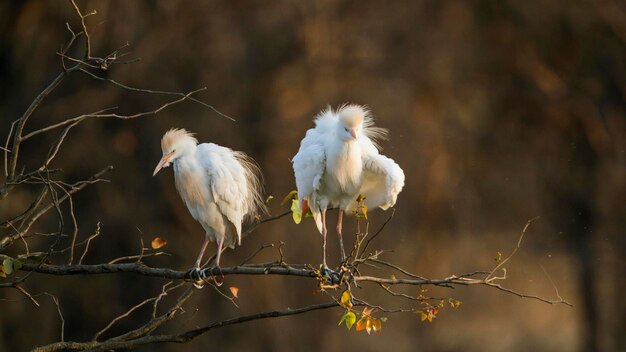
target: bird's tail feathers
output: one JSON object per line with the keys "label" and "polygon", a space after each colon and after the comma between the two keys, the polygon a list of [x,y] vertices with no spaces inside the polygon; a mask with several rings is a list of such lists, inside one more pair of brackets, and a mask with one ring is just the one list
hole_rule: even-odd
{"label": "bird's tail feathers", "polygon": [[235,157],[243,167],[248,186],[248,193],[246,201],[248,211],[246,215],[250,217],[254,217],[263,213],[267,213],[267,208],[262,196],[263,192],[262,173],[257,163],[245,153],[238,151],[233,151]]}
{"label": "bird's tail feathers", "polygon": [[320,232],[321,235],[323,232],[323,225],[321,217],[321,213],[319,211],[317,212],[313,212],[312,210],[312,214],[319,232]]}

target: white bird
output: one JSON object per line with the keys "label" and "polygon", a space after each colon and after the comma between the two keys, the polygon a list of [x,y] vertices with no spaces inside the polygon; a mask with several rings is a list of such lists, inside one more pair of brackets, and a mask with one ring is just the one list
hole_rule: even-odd
{"label": "white bird", "polygon": [[328,270],[326,263],[326,210],[330,207],[339,207],[339,215],[337,226],[342,262],[346,261],[342,238],[342,221],[344,212],[351,214],[356,211],[358,195],[365,197],[364,202],[368,209],[379,207],[385,210],[393,206],[404,185],[405,176],[401,168],[391,159],[379,153],[377,140],[386,137],[388,133],[386,129],[375,127],[373,119],[366,107],[356,105],[343,105],[335,112],[329,107],[315,117],[315,127],[308,130],[298,152],[293,159],[293,164],[299,200],[303,215],[310,208],[319,231],[323,238],[323,269]]}
{"label": "white bird", "polygon": [[217,241],[217,254],[215,266],[219,266],[220,256],[224,246],[233,248],[236,243],[241,245],[242,223],[247,216],[254,216],[265,208],[261,195],[260,171],[255,162],[244,153],[211,143],[199,144],[193,134],[183,129],[171,129],[162,136],[161,144],[163,155],[154,171],[153,176],[163,168],[173,164],[176,187],[193,218],[201,224],[205,231],[205,237],[194,267],[194,273],[199,274],[201,261],[209,241]]}

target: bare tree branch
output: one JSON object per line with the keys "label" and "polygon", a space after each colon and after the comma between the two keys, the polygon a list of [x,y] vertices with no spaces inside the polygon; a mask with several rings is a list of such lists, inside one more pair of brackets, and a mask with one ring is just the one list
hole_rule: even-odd
{"label": "bare tree branch", "polygon": [[284,317],[284,316],[297,315],[312,311],[337,307],[340,305],[334,301],[328,303],[313,305],[295,309],[290,308],[259,313],[241,316],[236,318],[220,321],[192,330],[180,334],[158,335],[150,335],[128,341],[123,341],[113,339],[102,342],[60,342],[40,347],[33,349],[33,352],[47,352],[63,350],[86,350],[101,351],[114,349],[131,348],[143,345],[168,342],[185,343],[211,330],[224,327],[261,319]]}

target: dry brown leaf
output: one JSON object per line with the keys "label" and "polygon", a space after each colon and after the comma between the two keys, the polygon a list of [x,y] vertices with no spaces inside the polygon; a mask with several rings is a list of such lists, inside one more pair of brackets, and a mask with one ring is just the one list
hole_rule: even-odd
{"label": "dry brown leaf", "polygon": [[152,240],[151,245],[152,249],[159,249],[167,245],[167,240],[165,240],[159,237],[156,237]]}

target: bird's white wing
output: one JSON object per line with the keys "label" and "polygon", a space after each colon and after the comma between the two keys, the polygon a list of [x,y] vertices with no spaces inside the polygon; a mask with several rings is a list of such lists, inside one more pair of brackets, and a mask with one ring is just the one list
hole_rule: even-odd
{"label": "bird's white wing", "polygon": [[322,224],[317,192],[320,188],[322,179],[326,168],[326,146],[336,135],[338,117],[329,106],[315,117],[314,121],[316,126],[308,131],[303,139],[299,150],[292,160],[295,175],[300,207],[302,210],[302,200],[307,199],[311,211],[317,226],[320,233],[322,233]]}
{"label": "bird's white wing", "polygon": [[319,189],[321,179],[325,169],[326,157],[323,142],[323,136],[318,133],[315,129],[310,129],[306,134],[305,138],[302,140],[300,149],[293,159],[293,167],[296,180],[296,184],[300,201],[304,198],[309,198],[315,191]]}
{"label": "bird's white wing", "polygon": [[222,147],[212,143],[205,143],[198,145],[197,151],[200,162],[205,169],[209,171],[210,187],[214,200],[220,211],[235,227],[238,239],[238,243],[241,244],[241,236],[242,222],[246,214],[249,210],[249,205],[247,201],[250,197],[250,190],[246,176],[247,174],[245,169],[237,159],[234,152],[228,148]]}
{"label": "bird's white wing", "polygon": [[333,112],[331,108],[327,106],[327,109],[321,111],[314,119],[316,126],[308,130],[301,143],[300,149],[293,159],[293,166],[296,180],[296,184],[300,201],[304,198],[309,198],[315,191],[319,189],[321,179],[325,170],[326,164],[326,159],[325,146],[334,136],[338,119],[337,115]]}
{"label": "bird's white wing", "polygon": [[363,182],[359,193],[365,197],[365,203],[368,208],[379,207],[384,210],[395,205],[397,197],[404,185],[405,177],[404,172],[394,160],[385,156],[380,154],[375,146],[369,139],[363,138],[361,144],[364,151],[363,156]]}

